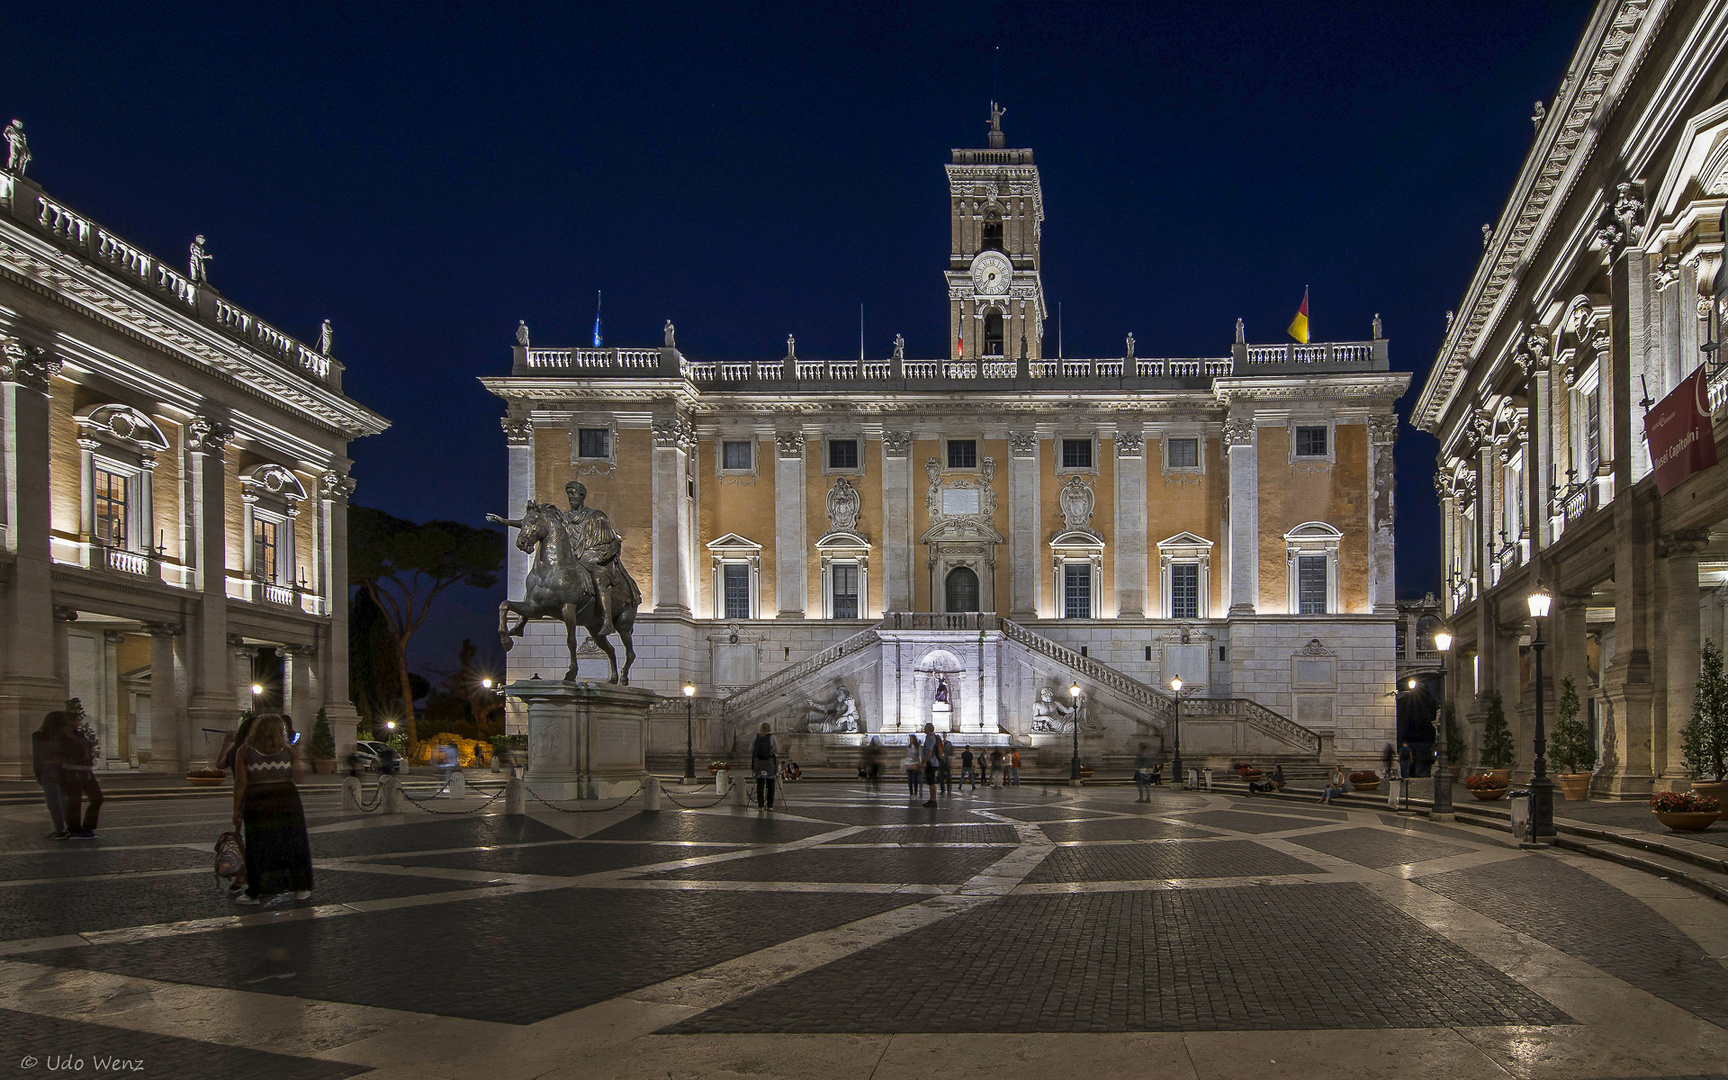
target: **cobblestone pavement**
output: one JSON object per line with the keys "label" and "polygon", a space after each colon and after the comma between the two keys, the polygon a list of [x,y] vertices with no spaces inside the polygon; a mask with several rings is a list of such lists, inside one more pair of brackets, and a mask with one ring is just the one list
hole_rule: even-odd
{"label": "cobblestone pavement", "polygon": [[[502,815],[502,802],[438,800],[443,817],[342,813],[334,787],[307,793],[318,885],[311,900],[238,908],[210,873],[210,844],[227,823],[221,800],[124,800],[105,806],[103,839],[75,846],[44,841],[40,807],[0,808],[0,1053],[0,1076],[96,1076],[105,1054],[162,1077],[467,1077],[921,1077],[936,1073],[1242,1076],[1626,1077],[1719,1075],[1728,1056],[1728,907],[1633,870],[1562,853],[1516,849],[1499,835],[1388,813],[1163,789],[1144,805],[1126,788],[980,789],[924,809],[891,785],[795,784],[774,815],[730,806],[642,813],[639,801],[603,812]],[[50,1052],[84,1063],[46,1072]]]}

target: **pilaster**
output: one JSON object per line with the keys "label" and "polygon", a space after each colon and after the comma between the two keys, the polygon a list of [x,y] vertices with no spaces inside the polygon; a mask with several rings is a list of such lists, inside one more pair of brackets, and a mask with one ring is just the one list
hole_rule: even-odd
{"label": "pilaster", "polygon": [[882,542],[884,611],[912,611],[913,581],[912,574],[913,556],[912,503],[910,452],[912,441],[909,433],[902,431],[884,431],[882,438],[883,535]]}
{"label": "pilaster", "polygon": [[653,502],[652,535],[653,566],[652,597],[655,612],[688,617],[693,610],[688,588],[691,577],[686,541],[689,533],[689,502],[687,487],[689,449],[694,445],[694,432],[688,420],[674,416],[657,418],[653,422]]}
{"label": "pilaster", "polygon": [[1369,590],[1372,610],[1377,615],[1397,615],[1394,526],[1396,509],[1396,482],[1394,452],[1399,421],[1395,414],[1382,414],[1368,417],[1369,471],[1369,517],[1370,539]]}
{"label": "pilaster", "polygon": [[[513,417],[501,419],[507,445],[508,471],[508,493],[504,516],[509,517],[520,513],[534,496],[535,451],[533,426],[527,417]],[[506,597],[525,596],[527,573],[532,560],[532,553],[520,551],[513,542],[506,548]]]}
{"label": "pilaster", "polygon": [[148,622],[143,624],[144,631],[151,635],[151,666],[150,685],[151,721],[153,732],[153,759],[178,770],[200,767],[205,763],[193,759],[197,744],[185,710],[185,661],[183,628],[179,623]]}
{"label": "pilaster", "polygon": [[356,484],[353,477],[331,470],[320,477],[319,497],[325,524],[326,549],[324,554],[328,586],[325,597],[330,616],[325,634],[320,637],[318,655],[320,669],[319,690],[335,740],[338,760],[344,760],[352,751],[359,717],[350,699],[349,678],[349,619],[347,509]]}
{"label": "pilaster", "polygon": [[233,434],[207,417],[198,415],[188,424],[186,444],[191,456],[192,492],[193,586],[197,593],[196,643],[187,650],[194,656],[189,711],[192,723],[199,727],[228,728],[234,723],[226,608],[226,557],[225,540],[226,502],[224,452]]}
{"label": "pilaster", "polygon": [[805,441],[802,432],[785,432],[776,436],[775,489],[776,601],[778,618],[804,618],[808,609],[807,554],[805,518]]}
{"label": "pilaster", "polygon": [[1223,439],[1229,462],[1229,546],[1230,616],[1251,615],[1256,612],[1258,601],[1258,567],[1259,563],[1257,445],[1255,426],[1252,416],[1233,416],[1224,424]]}
{"label": "pilaster", "polygon": [[1144,435],[1138,426],[1119,426],[1115,434],[1116,453],[1114,511],[1116,611],[1118,617],[1139,618],[1147,611],[1147,514],[1146,489],[1147,475],[1143,447]]}
{"label": "pilaster", "polygon": [[1682,759],[1681,732],[1691,718],[1700,663],[1701,631],[1698,561],[1708,542],[1708,530],[1669,533],[1658,541],[1659,572],[1665,586],[1661,643],[1665,663],[1662,725],[1655,731],[1655,774],[1675,790],[1686,790],[1688,778]]}
{"label": "pilaster", "polygon": [[1038,569],[1044,555],[1040,543],[1040,440],[1034,431],[1010,431],[1009,439],[1008,485],[1010,586],[1010,618],[1029,619],[1037,617],[1039,596]]}

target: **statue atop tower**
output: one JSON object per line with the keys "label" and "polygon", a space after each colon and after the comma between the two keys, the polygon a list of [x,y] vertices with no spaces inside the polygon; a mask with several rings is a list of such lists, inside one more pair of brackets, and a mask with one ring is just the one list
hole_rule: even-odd
{"label": "statue atop tower", "polygon": [[989,148],[994,149],[1003,149],[1005,145],[1005,136],[1001,128],[1001,119],[1007,110],[996,102],[992,101],[990,107],[990,117]]}

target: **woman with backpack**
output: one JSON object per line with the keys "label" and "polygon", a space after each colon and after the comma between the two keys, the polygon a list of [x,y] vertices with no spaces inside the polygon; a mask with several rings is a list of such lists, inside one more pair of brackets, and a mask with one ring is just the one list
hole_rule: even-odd
{"label": "woman with backpack", "polygon": [[258,715],[235,755],[234,826],[244,832],[247,888],[235,901],[243,905],[258,905],[264,890],[266,875],[283,878],[296,900],[309,899],[313,885],[312,864],[302,802],[295,783],[301,778],[301,766],[294,754],[286,718],[275,714]]}
{"label": "woman with backpack", "polygon": [[777,773],[777,751],[772,737],[770,724],[763,723],[752,747],[752,773],[756,781],[756,799],[759,810],[772,811]]}

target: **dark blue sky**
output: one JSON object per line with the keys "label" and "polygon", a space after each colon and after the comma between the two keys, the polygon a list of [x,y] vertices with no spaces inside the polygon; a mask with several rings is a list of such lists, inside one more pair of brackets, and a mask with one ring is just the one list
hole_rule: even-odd
{"label": "dark blue sky", "polygon": [[[505,502],[501,408],[474,377],[505,372],[515,320],[526,317],[539,345],[582,343],[604,288],[608,344],[657,344],[666,317],[678,323],[680,347],[696,359],[779,357],[791,332],[808,358],[855,355],[861,301],[871,356],[885,356],[897,331],[913,356],[944,355],[947,150],[982,144],[991,96],[1005,103],[1009,145],[1034,147],[1045,191],[1044,281],[1070,356],[1118,356],[1130,330],[1141,356],[1225,355],[1239,315],[1253,342],[1278,342],[1307,285],[1315,340],[1361,340],[1381,312],[1396,368],[1417,372],[1407,411],[1481,251],[1479,225],[1495,219],[1533,137],[1532,102],[1550,99],[1590,9],[1585,3],[1081,5],[515,6],[11,5],[1,16],[0,112],[25,119],[35,158],[30,173],[69,204],[151,252],[178,259],[195,231],[208,235],[213,281],[226,295],[307,341],[332,317],[350,394],[395,420],[390,433],[353,444],[359,501],[408,517],[481,521]],[[1432,439],[1406,430],[1399,444],[1399,594],[1418,595],[1439,583]],[[417,667],[450,668],[463,635],[491,649],[492,598],[468,595],[416,643]]]}

